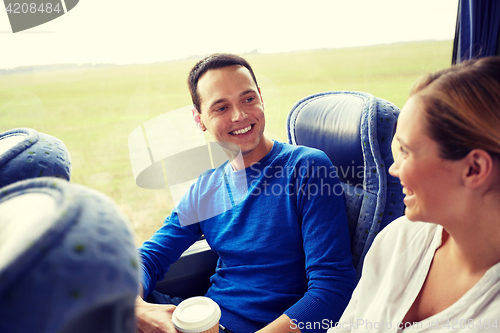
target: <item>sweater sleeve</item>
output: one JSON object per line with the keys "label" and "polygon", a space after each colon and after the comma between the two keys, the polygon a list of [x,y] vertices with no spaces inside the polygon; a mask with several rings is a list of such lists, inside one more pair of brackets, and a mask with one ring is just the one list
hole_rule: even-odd
{"label": "sweater sleeve", "polygon": [[[349,303],[336,326],[330,328],[327,333],[348,333],[358,326],[358,322],[356,316],[360,299],[360,294],[363,290],[362,296],[363,294],[362,302],[369,302],[369,298],[375,294],[376,294],[376,286],[373,285],[373,281],[367,281],[367,277],[370,276],[378,275],[378,264],[381,258],[385,258],[386,257],[379,252],[381,246],[388,239],[385,239],[388,231],[395,224],[393,223],[380,232],[375,239],[365,258],[365,263],[363,267],[362,276],[355,289],[349,302]],[[389,244],[394,244],[394,242],[389,241]]]}
{"label": "sweater sleeve", "polygon": [[[198,223],[194,223],[186,226],[181,225],[179,218],[179,211],[184,211],[182,208],[188,204],[181,202],[178,207],[173,210],[170,216],[166,218],[164,223],[161,228],[152,235],[138,250],[141,261],[142,273],[141,281],[144,291],[144,300],[154,289],[157,282],[163,279],[171,264],[178,260],[184,251],[197,240],[201,237],[202,234]],[[191,211],[187,210],[188,214]]]}
{"label": "sweater sleeve", "polygon": [[353,293],[348,305],[342,315],[338,322],[332,325],[329,329],[327,333],[347,333],[351,332],[351,328],[353,321],[354,323],[355,315],[356,311],[359,300],[359,294],[360,288],[356,287]]}
{"label": "sweater sleeve", "polygon": [[302,332],[324,332],[338,321],[347,305],[356,284],[356,274],[352,262],[349,233],[342,188],[339,181],[334,168],[327,156],[323,153],[318,151],[316,162],[316,166],[326,166],[325,172],[313,172],[307,177],[300,177],[301,189],[297,198],[297,206],[302,218],[301,225],[308,289],[302,298],[287,310],[284,313],[291,318],[291,327],[297,326]]}

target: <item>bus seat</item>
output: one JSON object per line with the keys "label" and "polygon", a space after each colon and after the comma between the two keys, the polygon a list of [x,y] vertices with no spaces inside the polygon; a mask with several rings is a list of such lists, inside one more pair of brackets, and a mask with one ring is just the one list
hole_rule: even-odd
{"label": "bus seat", "polygon": [[131,333],[135,332],[135,302],[139,284],[139,260],[134,243],[133,232],[125,218],[111,199],[97,191],[53,177],[43,177],[16,182],[0,190],[0,314],[0,332],[36,333]]}
{"label": "bus seat", "polygon": [[393,162],[391,144],[400,110],[392,103],[367,93],[343,91],[330,91],[311,95],[300,100],[292,108],[287,119],[287,133],[289,143],[317,148],[325,152],[335,167],[342,186],[346,204],[354,267],[356,268],[358,279],[361,275],[363,260],[376,235],[389,223],[403,214],[404,209],[402,188],[398,179],[389,175],[388,169]]}
{"label": "bus seat", "polygon": [[37,132],[36,130],[27,128],[17,128],[1,133],[0,134],[0,188],[21,180],[32,178],[45,177],[58,177],[69,181],[71,176],[71,160],[68,150],[62,141],[57,138],[47,134]]}

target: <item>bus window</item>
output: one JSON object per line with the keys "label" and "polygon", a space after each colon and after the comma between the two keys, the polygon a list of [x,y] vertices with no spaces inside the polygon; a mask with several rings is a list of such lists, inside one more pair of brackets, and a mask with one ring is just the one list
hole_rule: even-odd
{"label": "bus window", "polygon": [[385,0],[377,1],[367,0],[345,1],[317,0],[296,4],[285,1],[270,1],[259,0],[237,4],[231,1],[220,1],[216,5],[203,1],[131,3],[115,0],[103,2],[81,2],[61,17],[21,32],[11,33],[7,13],[0,14],[0,31],[3,53],[0,62],[0,133],[18,127],[26,127],[55,136],[64,142],[72,156],[72,181],[102,191],[116,201],[132,223],[137,235],[137,244],[142,243],[160,226],[174,206],[169,190],[148,190],[136,186],[129,157],[128,138],[133,130],[159,115],[191,105],[186,82],[188,71],[202,56],[215,52],[228,52],[240,54],[252,64],[262,90],[266,108],[266,132],[269,137],[286,142],[285,121],[289,110],[299,99],[314,93],[335,90],[351,90],[367,92],[390,101],[400,107],[404,106],[410,86],[419,75],[450,66],[458,4],[458,0]]}

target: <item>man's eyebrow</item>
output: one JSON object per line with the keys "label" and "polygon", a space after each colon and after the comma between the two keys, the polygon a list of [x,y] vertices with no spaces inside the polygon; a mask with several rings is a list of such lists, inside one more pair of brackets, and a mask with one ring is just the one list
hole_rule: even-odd
{"label": "man's eyebrow", "polygon": [[254,90],[252,89],[248,89],[250,90],[247,90],[241,93],[240,96],[240,97],[251,93],[258,93]]}
{"label": "man's eyebrow", "polygon": [[[213,102],[210,106],[210,108],[211,108],[218,104],[223,103],[228,100],[226,98],[222,98]],[[258,92],[252,89],[248,89],[250,90],[246,90],[241,93],[240,92],[240,97],[244,96],[251,93],[256,93]]]}
{"label": "man's eyebrow", "polygon": [[218,104],[225,102],[228,99],[222,98],[220,99],[219,99],[213,102],[210,106],[210,108],[211,108]]}

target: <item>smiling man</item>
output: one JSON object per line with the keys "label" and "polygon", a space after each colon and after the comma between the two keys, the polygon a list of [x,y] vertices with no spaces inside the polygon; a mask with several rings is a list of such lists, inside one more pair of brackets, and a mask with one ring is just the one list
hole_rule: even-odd
{"label": "smiling man", "polygon": [[[340,185],[330,161],[324,153],[316,149],[293,146],[269,139],[264,133],[265,124],[264,103],[254,73],[248,62],[238,56],[227,54],[215,54],[204,59],[195,65],[189,75],[188,82],[194,106],[193,117],[201,131],[209,131],[212,136],[228,153],[229,161],[218,168],[202,174],[165,221],[164,225],[140,248],[143,272],[141,296],[148,301],[161,302],[166,299],[153,290],[157,281],[162,278],[172,263],[193,243],[202,235],[220,256],[216,272],[211,278],[211,286],[206,295],[218,303],[222,310],[221,325],[236,333],[256,332],[289,332],[294,331],[323,332],[338,320],[349,300],[356,283],[355,271],[351,262],[350,243],[343,196],[333,189]],[[176,332],[170,319],[175,306],[146,303],[138,297],[136,310],[139,332]],[[219,212],[212,215],[206,211]]]}
{"label": "smiling man", "polygon": [[202,130],[208,130],[217,142],[227,142],[236,144],[240,149],[247,167],[263,158],[272,148],[273,142],[264,135],[265,120],[264,113],[264,105],[259,89],[254,81],[253,76],[247,68],[239,65],[233,65],[214,70],[210,70],[204,73],[200,78],[197,85],[190,85],[195,107],[194,118]]}

